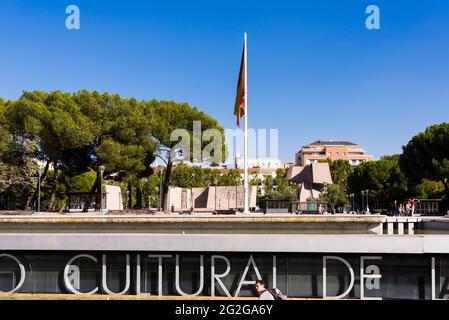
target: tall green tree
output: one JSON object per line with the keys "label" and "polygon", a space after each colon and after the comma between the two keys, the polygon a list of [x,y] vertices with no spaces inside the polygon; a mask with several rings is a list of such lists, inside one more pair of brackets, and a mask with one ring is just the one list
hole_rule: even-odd
{"label": "tall green tree", "polygon": [[142,189],[143,195],[146,202],[148,199],[147,207],[158,207],[159,205],[158,201],[159,197],[159,179],[158,175],[152,175],[147,178],[144,178],[143,181]]}
{"label": "tall green tree", "polygon": [[326,202],[329,207],[335,212],[336,207],[340,207],[344,205],[347,201],[346,195],[341,189],[340,185],[338,184],[330,184],[327,188],[327,189],[325,193],[320,195],[320,200]]}
{"label": "tall green tree", "polygon": [[328,158],[325,162],[329,163],[329,166],[333,183],[338,184],[342,192],[347,193],[348,189],[348,180],[353,171],[353,167],[350,165],[349,161],[340,159],[333,161]]}
{"label": "tall green tree", "polygon": [[449,200],[449,123],[446,122],[428,127],[425,131],[414,136],[403,149],[403,153],[400,158],[400,166],[409,179],[412,184],[419,184],[424,179],[441,182],[444,188],[446,199]]}
{"label": "tall green tree", "polygon": [[237,186],[241,184],[241,175],[239,170],[237,169],[229,169],[228,171],[220,176],[218,180],[218,185],[221,186]]}
{"label": "tall green tree", "polygon": [[[95,183],[91,186],[86,179],[75,178],[87,173],[98,172],[101,165],[105,167],[104,178],[118,184],[128,181],[148,177],[153,173],[150,164],[154,162],[156,150],[169,150],[166,154],[167,169],[164,175],[164,186],[166,199],[174,159],[172,154],[179,154],[180,150],[175,147],[179,141],[170,141],[170,135],[177,129],[185,129],[189,133],[191,142],[199,139],[194,135],[193,122],[201,121],[201,151],[210,144],[211,140],[204,139],[207,129],[218,129],[220,140],[224,141],[224,130],[215,119],[185,103],[178,103],[171,101],[139,101],[133,98],[126,99],[115,94],[92,92],[84,90],[72,94],[60,92],[26,91],[17,101],[8,101],[0,100],[0,159],[2,166],[20,166],[23,159],[41,160],[46,166],[41,177],[41,184],[46,191],[50,210],[60,206],[65,198],[61,193],[71,192],[67,182],[73,179],[92,187],[89,192],[99,194],[99,177],[97,173]],[[202,170],[192,168],[190,184],[196,186],[209,186],[220,176],[218,170]],[[37,186],[34,191],[28,198],[27,207],[31,207],[37,196]],[[213,157],[200,159],[205,162],[217,160]],[[225,152],[224,142],[222,148]]]}
{"label": "tall green tree", "polygon": [[251,174],[249,178],[249,185],[254,186],[261,186],[262,184],[262,180],[256,175],[258,174]]}
{"label": "tall green tree", "polygon": [[195,167],[184,164],[179,164],[173,168],[170,181],[170,185],[183,188],[204,187],[208,186],[207,185],[207,173],[205,168],[195,166]]}
{"label": "tall green tree", "polygon": [[412,190],[414,196],[423,199],[429,199],[440,198],[444,193],[444,186],[442,182],[440,181],[434,181],[426,179],[422,179],[420,184],[414,185],[411,186]]}
{"label": "tall green tree", "polygon": [[371,206],[374,201],[374,207],[390,208],[395,200],[401,201],[406,197],[408,190],[408,183],[406,178],[399,165],[399,155],[393,155],[391,156],[385,156],[380,159],[381,160],[365,162],[356,167],[348,180],[350,192],[360,196],[362,190],[368,189],[371,202]]}
{"label": "tall green tree", "polygon": [[37,172],[38,166],[34,159],[34,157],[37,146],[30,136],[14,134],[15,130],[14,124],[9,121],[8,114],[9,110],[8,106],[11,102],[7,104],[4,100],[0,98],[0,193],[4,195],[14,203],[14,208],[22,209],[26,208],[27,203],[31,201],[31,194],[37,184]]}
{"label": "tall green tree", "polygon": [[215,181],[217,181],[217,185],[235,185],[236,181],[240,176],[240,175],[236,170],[228,172],[227,174],[222,175],[219,169],[211,168],[204,168],[200,166],[191,166],[184,164],[178,164],[173,168],[171,176],[170,185],[185,188],[206,187],[215,185]]}
{"label": "tall green tree", "polygon": [[[128,177],[148,177],[151,173],[150,165],[155,159],[154,154],[157,147],[157,143],[152,136],[155,120],[153,107],[149,101],[138,101],[134,98],[126,99],[117,94],[105,93],[101,94],[96,91],[91,92],[83,90],[73,94],[74,101],[79,105],[81,112],[89,118],[97,126],[93,132],[94,138],[89,145],[75,151],[79,156],[76,163],[83,163],[85,167],[89,167],[97,171],[100,166],[105,166],[105,178],[120,181]],[[98,192],[99,182],[98,178],[91,192]]]}
{"label": "tall green tree", "polygon": [[13,209],[22,209],[26,207],[29,198],[37,184],[37,177],[36,173],[38,167],[35,161],[31,159],[22,159],[16,164],[6,164],[0,161],[0,194],[4,194],[8,198],[13,199],[15,204]]}
{"label": "tall green tree", "polygon": [[9,139],[10,135],[8,122],[5,116],[4,110],[5,108],[4,104],[5,104],[4,100],[0,98],[0,158],[6,151],[7,153]]}
{"label": "tall green tree", "polygon": [[[162,101],[152,100],[150,103],[155,113],[156,119],[156,125],[152,134],[159,144],[160,155],[166,163],[166,169],[163,186],[163,208],[164,212],[169,212],[167,200],[173,165],[173,164],[178,155],[188,161],[193,160],[203,162],[213,162],[213,159],[194,159],[194,151],[193,144],[198,142],[201,146],[201,151],[211,141],[202,141],[201,137],[194,136],[194,121],[201,121],[201,126],[200,131],[202,136],[207,129],[216,129],[221,133],[222,147],[220,150],[222,155],[222,162],[224,159],[225,150],[224,137],[224,129],[218,123],[218,121],[186,103],[178,103],[174,101]],[[190,150],[184,150],[180,149],[176,150],[179,140],[173,141],[172,133],[177,129],[182,129],[186,130],[189,140]]]}
{"label": "tall green tree", "polygon": [[264,175],[264,178],[262,183],[263,187],[263,190],[265,194],[269,194],[273,192],[274,186],[274,180],[272,176],[273,175]]}
{"label": "tall green tree", "polygon": [[[56,91],[49,93],[38,91],[33,92],[24,92],[20,99],[8,105],[8,116],[15,130],[14,135],[24,138],[31,138],[39,144],[35,154],[36,158],[46,161],[45,173],[41,176],[45,178],[50,164],[52,164],[54,175],[52,182],[51,194],[49,204],[51,210],[55,209],[56,192],[59,181],[58,171],[63,164],[64,153],[68,150],[79,148],[89,144],[93,138],[91,131],[94,125],[87,117],[82,114],[79,107],[73,101],[69,94]],[[32,201],[37,197],[34,194]]]}
{"label": "tall green tree", "polygon": [[282,168],[280,168],[276,170],[276,175],[274,179],[274,185],[276,186],[276,190],[278,194],[282,194],[286,193],[289,187],[288,182],[286,178],[287,172],[287,170]]}

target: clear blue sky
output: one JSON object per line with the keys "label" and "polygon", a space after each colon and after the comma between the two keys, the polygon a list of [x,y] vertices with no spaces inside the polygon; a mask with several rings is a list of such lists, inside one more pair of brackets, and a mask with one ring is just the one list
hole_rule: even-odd
{"label": "clear blue sky", "polygon": [[[126,97],[168,99],[189,102],[217,118],[225,128],[235,128],[235,119],[232,113],[244,31],[248,33],[248,53],[250,128],[279,128],[279,156],[284,161],[293,160],[295,151],[305,144],[318,139],[343,139],[359,143],[377,158],[385,154],[398,153],[414,134],[433,124],[449,120],[449,1],[354,1],[343,0],[325,1],[186,1],[79,1],[42,0],[36,1],[11,1],[0,2],[0,96],[9,99],[17,99],[23,90],[60,90],[73,92],[83,88],[118,93]],[[65,28],[65,7],[70,4],[77,4],[81,11],[81,30],[69,31]],[[381,11],[381,30],[365,29],[365,7],[370,4],[377,4]]]}

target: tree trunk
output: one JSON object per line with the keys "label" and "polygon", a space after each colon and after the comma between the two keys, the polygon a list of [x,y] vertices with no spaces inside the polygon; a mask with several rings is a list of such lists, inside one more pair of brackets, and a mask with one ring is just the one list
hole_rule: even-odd
{"label": "tree trunk", "polygon": [[66,204],[66,203],[67,202],[63,201],[59,210],[59,213],[62,213],[64,211]]}
{"label": "tree trunk", "polygon": [[167,164],[165,178],[163,184],[163,199],[162,206],[164,213],[169,213],[170,211],[170,205],[168,202],[168,194],[172,169],[172,163],[170,160]]}
{"label": "tree trunk", "polygon": [[[27,206],[27,210],[32,210],[33,206],[37,199],[39,190],[39,186],[36,186],[36,188],[31,198],[29,200],[28,198]],[[42,188],[42,184],[46,177],[46,175],[48,171],[50,163],[50,161],[47,161],[44,171],[40,178],[40,183]]]}

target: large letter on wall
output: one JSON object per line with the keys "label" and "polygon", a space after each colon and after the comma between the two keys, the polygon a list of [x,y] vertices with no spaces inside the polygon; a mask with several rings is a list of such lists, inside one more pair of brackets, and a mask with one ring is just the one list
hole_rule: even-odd
{"label": "large letter on wall", "polygon": [[204,286],[204,255],[200,255],[200,283],[198,291],[194,293],[190,294],[188,294],[182,291],[180,287],[180,272],[179,259],[179,255],[176,255],[175,277],[175,287],[178,293],[183,296],[195,296],[199,295],[202,291]]}
{"label": "large letter on wall", "polygon": [[[380,289],[380,280],[382,277],[379,267],[375,265],[371,265],[367,266],[366,271],[370,273],[365,274],[365,270],[364,261],[367,260],[380,260],[383,258],[380,256],[361,256],[360,261],[360,299],[371,300],[382,300],[382,297],[365,297],[364,292],[365,284],[368,289]],[[367,279],[366,284],[364,279]],[[367,281],[370,280],[370,282]]]}
{"label": "large letter on wall", "polygon": [[115,293],[109,290],[107,286],[107,277],[106,258],[106,254],[102,254],[102,287],[105,292],[109,294],[122,294],[126,293],[129,289],[130,285],[130,255],[126,254],[126,281],[124,290],[118,293]]}
{"label": "large letter on wall", "polygon": [[137,254],[136,257],[136,294],[139,295],[151,295],[150,293],[142,292],[141,289],[141,263],[140,254]]}
{"label": "large letter on wall", "polygon": [[[323,256],[323,297],[324,299],[329,298],[336,299],[340,299],[346,296],[352,289],[355,281],[354,272],[350,264],[344,259],[340,257],[336,256]],[[327,287],[326,289],[327,283],[326,277],[327,273],[326,268],[326,264],[329,259],[337,260],[345,264],[349,270],[351,278],[349,287],[348,288],[345,292],[340,295],[336,296],[327,296]]]}
{"label": "large letter on wall", "polygon": [[[80,258],[87,258],[92,260],[96,263],[97,263],[97,259],[91,255],[87,254],[81,254],[76,256],[69,260],[69,262],[65,265],[63,278],[64,276],[64,282],[65,286],[71,293],[78,294],[93,294],[97,292],[98,291],[98,287],[91,291],[86,293],[83,293],[74,288],[71,283],[69,277],[69,273],[71,265],[74,261]],[[79,277],[79,273],[78,272],[78,275],[74,275]],[[79,272],[79,268],[77,271]]]}
{"label": "large letter on wall", "polygon": [[439,297],[441,293],[440,292],[441,288],[438,289],[438,297],[437,299],[436,288],[436,277],[435,272],[436,274],[436,268],[435,257],[431,257],[431,286],[432,294],[431,292],[432,300],[444,300],[440,298]]}
{"label": "large letter on wall", "polygon": [[170,258],[173,256],[171,255],[150,255],[147,257],[152,258],[158,258],[158,295],[161,296],[162,296],[163,290],[163,261],[162,263],[163,258]]}
{"label": "large letter on wall", "polygon": [[[25,269],[22,263],[15,257],[9,254],[0,254],[0,259],[4,257],[10,258],[18,264],[20,271],[20,279],[18,284],[10,291],[8,291],[8,293],[12,293],[15,292],[20,289],[23,284],[25,280]],[[1,290],[0,292],[2,292]]]}
{"label": "large letter on wall", "polygon": [[[229,292],[220,278],[224,278],[225,277],[229,274],[230,270],[230,262],[228,258],[224,256],[220,255],[212,255],[211,258],[211,296],[215,296],[215,279],[217,282],[228,297],[232,297],[231,296]],[[220,259],[225,261],[226,263],[226,270],[224,273],[220,274],[216,274],[215,271],[215,259]]]}
{"label": "large letter on wall", "polygon": [[247,274],[249,270],[250,265],[253,265],[257,278],[258,279],[262,279],[262,278],[256,265],[254,259],[252,255],[250,255],[250,257],[246,266],[243,274],[240,281],[237,289],[234,296],[236,297],[239,295],[242,285],[254,285],[255,282],[253,281],[249,281],[245,280]]}

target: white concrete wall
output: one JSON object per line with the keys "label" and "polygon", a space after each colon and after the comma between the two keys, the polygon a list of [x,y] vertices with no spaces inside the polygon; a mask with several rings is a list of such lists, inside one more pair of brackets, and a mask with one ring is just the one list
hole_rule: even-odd
{"label": "white concrete wall", "polygon": [[[170,187],[169,190],[168,194],[168,198],[169,210],[171,210],[172,205],[174,205],[175,211],[190,209],[192,205],[192,197],[191,190],[186,188],[174,187]],[[183,195],[184,193],[185,199],[184,204],[182,200]]]}
{"label": "white concrete wall", "polygon": [[79,250],[88,251],[95,250],[118,251],[176,251],[219,252],[293,252],[316,253],[372,253],[411,254],[449,254],[449,237],[434,235],[406,236],[370,235],[326,235],[262,234],[235,234],[231,237],[227,234],[182,234],[114,233],[89,233],[85,234],[73,233],[52,233],[20,234],[0,233],[0,250]]}
{"label": "white concrete wall", "polygon": [[106,209],[109,210],[123,210],[123,201],[122,197],[121,188],[118,186],[106,185]]}
{"label": "white concrete wall", "polygon": [[[174,205],[176,211],[190,208],[193,202],[194,208],[211,211],[215,210],[215,203],[218,210],[228,210],[236,207],[236,186],[217,186],[217,197],[215,202],[215,186],[207,188],[199,188],[185,189],[177,187],[170,187],[169,192],[169,206]],[[256,207],[257,187],[255,186],[249,186],[249,207]],[[242,208],[243,206],[243,187],[239,186],[237,189],[237,207]],[[181,203],[183,190],[188,193],[188,206],[182,206]]]}

